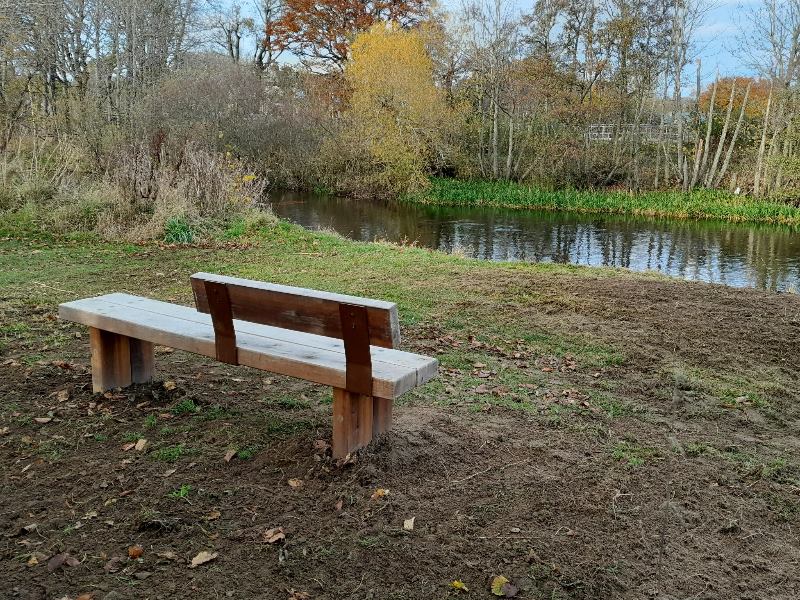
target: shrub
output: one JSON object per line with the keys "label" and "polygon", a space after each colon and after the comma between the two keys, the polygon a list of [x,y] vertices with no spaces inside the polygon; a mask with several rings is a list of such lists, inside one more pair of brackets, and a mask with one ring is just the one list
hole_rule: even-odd
{"label": "shrub", "polygon": [[190,244],[194,242],[196,238],[195,233],[192,228],[184,219],[177,217],[172,217],[165,223],[163,241],[167,243],[178,244]]}

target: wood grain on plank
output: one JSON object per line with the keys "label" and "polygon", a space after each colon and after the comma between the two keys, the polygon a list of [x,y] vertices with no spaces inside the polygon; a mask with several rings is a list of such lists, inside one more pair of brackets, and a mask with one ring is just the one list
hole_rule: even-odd
{"label": "wood grain on plank", "polygon": [[[285,341],[345,354],[343,341],[339,339],[243,321],[234,320],[236,331],[278,340]],[[114,293],[99,297],[111,303],[138,308],[142,310],[183,319],[193,320],[200,323],[210,322],[207,316],[189,307],[122,293]],[[381,361],[423,370],[437,365],[436,360],[426,356],[399,350],[371,346],[372,362]],[[435,367],[430,375],[436,375]]]}
{"label": "wood grain on plank", "polygon": [[196,273],[190,277],[198,312],[208,313],[210,309],[205,285],[207,281],[224,284],[228,286],[234,318],[241,320],[336,338],[342,338],[339,305],[343,303],[365,307],[367,311],[371,344],[392,349],[400,343],[399,321],[396,304],[389,302],[289,286],[206,273]]}
{"label": "wood grain on plank", "polygon": [[[210,317],[187,307],[121,294],[111,295],[65,303],[59,307],[59,317],[108,331],[213,357],[215,356],[214,335]],[[249,328],[240,328],[237,322],[239,360],[240,364],[342,388],[346,385],[345,357],[343,347],[332,351],[329,341],[314,346],[318,340],[329,340],[320,336],[289,331],[262,325],[248,324]],[[379,357],[373,356],[373,394],[383,398],[394,398],[435,376],[437,362],[435,359],[394,350],[383,350]],[[416,366],[407,365],[410,356],[417,357],[412,361]]]}

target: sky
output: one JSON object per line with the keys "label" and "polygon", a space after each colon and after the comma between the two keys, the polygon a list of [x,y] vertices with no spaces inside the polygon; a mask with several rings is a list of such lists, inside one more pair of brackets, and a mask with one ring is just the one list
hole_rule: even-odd
{"label": "sky", "polygon": [[[749,70],[737,55],[737,44],[742,35],[746,35],[747,27],[747,13],[759,4],[760,0],[702,0],[711,5],[696,33],[695,53],[701,60],[701,79],[704,87],[713,81],[717,72],[722,76],[749,74]],[[534,0],[517,0],[517,9],[522,12],[530,11]],[[694,92],[694,67],[688,67],[685,79],[690,80],[691,84],[687,86],[687,92]],[[462,4],[462,0],[440,0],[445,7],[455,10]],[[246,11],[250,2],[247,0],[238,0]],[[288,62],[294,62],[290,57],[285,56],[281,59]],[[223,0],[223,4],[231,4],[236,0]]]}
{"label": "sky", "polygon": [[708,12],[697,32],[697,50],[702,63],[701,73],[704,84],[711,83],[718,69],[721,76],[748,73],[747,67],[741,64],[741,60],[737,55],[737,44],[742,35],[746,35],[748,25],[746,16],[748,12],[758,5],[757,0],[717,0],[716,6]]}

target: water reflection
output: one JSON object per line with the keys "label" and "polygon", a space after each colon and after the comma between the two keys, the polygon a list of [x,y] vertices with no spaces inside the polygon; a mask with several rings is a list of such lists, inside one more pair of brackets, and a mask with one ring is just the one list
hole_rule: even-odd
{"label": "water reflection", "polygon": [[623,267],[638,271],[655,270],[686,279],[771,290],[796,291],[800,290],[800,234],[792,228],[615,216],[476,208],[448,208],[411,205],[285,192],[273,194],[271,202],[276,215],[311,229],[332,229],[354,240],[416,241],[423,246],[450,252],[457,250],[476,258],[503,261],[520,260]]}

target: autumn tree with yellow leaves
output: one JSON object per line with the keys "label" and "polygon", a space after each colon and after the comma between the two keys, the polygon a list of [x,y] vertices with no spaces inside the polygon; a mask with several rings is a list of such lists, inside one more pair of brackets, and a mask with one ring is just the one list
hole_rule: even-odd
{"label": "autumn tree with yellow leaves", "polygon": [[350,60],[345,68],[344,77],[350,93],[349,104],[341,130],[326,146],[323,152],[324,161],[334,165],[339,188],[357,192],[395,194],[419,189],[427,184],[430,168],[442,151],[442,145],[450,114],[443,91],[434,84],[433,63],[426,50],[423,38],[417,31],[404,29],[390,23],[380,23],[356,37],[352,44]]}

